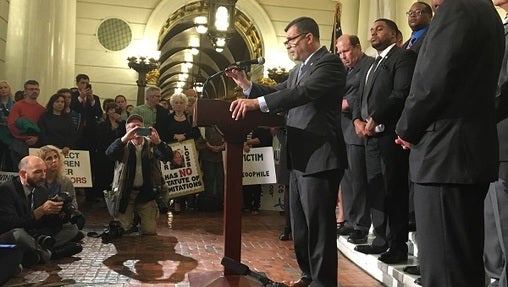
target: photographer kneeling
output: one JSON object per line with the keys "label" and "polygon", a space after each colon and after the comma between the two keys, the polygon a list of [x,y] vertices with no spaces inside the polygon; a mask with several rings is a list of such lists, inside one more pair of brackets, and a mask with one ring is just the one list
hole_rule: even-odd
{"label": "photographer kneeling", "polygon": [[116,173],[114,178],[118,179],[118,184],[113,183],[114,188],[117,184],[121,194],[117,221],[110,223],[108,236],[113,237],[120,236],[124,230],[131,230],[135,212],[140,216],[140,230],[143,235],[156,235],[156,221],[159,211],[155,200],[159,195],[159,190],[163,182],[162,174],[160,164],[160,160],[165,162],[172,159],[172,150],[165,142],[161,141],[158,133],[153,127],[147,128],[143,128],[143,118],[139,115],[133,114],[126,120],[126,134],[122,137],[115,140],[107,149],[105,153],[112,159],[125,165],[121,171],[114,168]]}
{"label": "photographer kneeling", "polygon": [[61,217],[64,202],[56,201],[56,197],[49,200],[48,190],[43,186],[46,178],[46,165],[43,160],[35,156],[26,156],[20,161],[18,175],[0,185],[0,193],[2,197],[0,204],[0,243],[14,244],[14,249],[22,251],[22,262],[13,262],[12,264],[21,264],[27,268],[38,263],[44,263],[51,259],[71,256],[82,251],[81,245],[70,240],[76,237],[78,232],[77,228],[69,229],[64,229]]}

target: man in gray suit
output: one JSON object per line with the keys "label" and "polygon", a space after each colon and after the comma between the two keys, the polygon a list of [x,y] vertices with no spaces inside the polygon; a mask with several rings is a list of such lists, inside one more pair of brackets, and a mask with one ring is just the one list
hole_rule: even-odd
{"label": "man in gray suit", "polygon": [[[501,111],[506,108],[506,102],[502,102],[508,95],[506,89],[503,90],[503,84],[506,88],[508,77],[508,16],[503,21],[505,33],[505,52],[499,77],[496,95],[496,114],[498,121],[497,127],[499,143],[499,180],[490,184],[488,193],[485,200],[485,235],[484,258],[485,267],[488,277],[495,280],[488,286],[492,287],[503,286],[508,286],[507,274],[508,262],[507,264],[508,240],[508,203],[508,119],[506,119],[506,111]],[[494,5],[498,6],[508,12],[508,0],[493,0]]]}
{"label": "man in gray suit", "polygon": [[336,225],[335,210],[338,186],[344,170],[347,165],[343,137],[340,129],[339,106],[344,94],[345,73],[343,65],[337,56],[329,53],[325,47],[321,47],[319,39],[319,27],[313,19],[306,17],[300,17],[287,24],[285,47],[294,60],[301,61],[290,73],[287,81],[272,87],[255,84],[248,80],[244,72],[230,69],[225,75],[232,77],[248,97],[256,99],[237,99],[231,105],[232,117],[238,120],[248,116],[247,111],[256,110],[273,113],[286,112],[288,167],[290,171],[290,209],[292,216],[292,228],[294,244],[297,261],[302,272],[300,280],[288,282],[288,286],[303,287],[309,286],[318,287],[337,286],[337,268]]}
{"label": "man in gray suit", "polygon": [[503,29],[499,17],[490,0],[432,0],[433,7],[438,7],[418,57],[409,96],[396,128],[398,136],[397,142],[405,149],[411,148],[410,159],[410,179],[414,184],[416,221],[418,233],[419,255],[423,286],[453,287],[484,286],[485,275],[483,260],[484,199],[490,183],[498,178],[498,147],[494,101],[498,77],[504,50]]}
{"label": "man in gray suit", "polygon": [[342,102],[341,124],[347,149],[348,167],[345,171],[341,184],[344,214],[346,221],[344,225],[337,230],[337,235],[350,235],[347,241],[356,244],[366,243],[371,222],[370,215],[370,211],[367,205],[367,180],[365,156],[365,139],[359,137],[356,133],[353,125],[351,109],[354,105],[355,101],[360,100],[361,94],[360,85],[366,74],[374,59],[364,54],[358,37],[354,35],[342,35],[337,39],[336,44],[337,52],[343,63],[346,67],[346,76],[345,96]]}

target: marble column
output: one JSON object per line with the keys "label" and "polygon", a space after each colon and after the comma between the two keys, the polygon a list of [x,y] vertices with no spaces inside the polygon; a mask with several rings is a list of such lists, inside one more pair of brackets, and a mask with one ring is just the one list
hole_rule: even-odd
{"label": "marble column", "polygon": [[18,0],[10,2],[6,49],[6,71],[7,79],[11,84],[13,91],[23,89],[23,84],[26,80],[33,79],[40,83],[41,93],[38,101],[44,106],[50,96],[56,92],[59,88],[72,86],[74,82],[75,47],[76,33],[76,0],[47,0],[41,1]]}

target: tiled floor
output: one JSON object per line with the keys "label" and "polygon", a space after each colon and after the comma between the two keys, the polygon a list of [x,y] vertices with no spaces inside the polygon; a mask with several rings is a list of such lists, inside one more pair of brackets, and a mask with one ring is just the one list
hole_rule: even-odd
{"label": "tiled floor", "polygon": [[[125,236],[109,244],[103,244],[99,238],[88,237],[84,239],[84,251],[74,257],[56,261],[30,269],[26,269],[10,281],[4,286],[160,286],[189,287],[189,276],[200,276],[212,271],[222,271],[221,259],[223,255],[222,213],[207,213],[192,211],[187,211],[181,214],[172,216],[171,229],[168,225],[168,217],[162,215],[159,219],[158,236]],[[263,211],[258,215],[244,214],[242,222],[242,262],[255,271],[264,273],[275,282],[298,278],[299,272],[294,256],[292,241],[285,242],[277,240],[283,224],[283,217],[278,212]],[[339,253],[339,279],[341,287],[367,287],[382,286],[379,282],[373,279],[359,268]],[[91,231],[101,232],[105,223],[109,221],[109,217],[105,209],[98,206],[90,207],[83,203],[79,206],[87,218],[86,232]]]}

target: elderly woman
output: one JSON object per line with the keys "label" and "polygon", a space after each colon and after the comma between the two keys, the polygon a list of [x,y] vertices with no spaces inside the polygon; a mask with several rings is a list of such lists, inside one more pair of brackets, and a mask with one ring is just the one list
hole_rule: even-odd
{"label": "elderly woman", "polygon": [[[186,111],[188,103],[188,99],[186,95],[182,93],[175,94],[170,97],[170,103],[173,112],[170,115],[170,120],[166,129],[166,132],[161,132],[168,138],[162,139],[168,143],[175,142],[181,142],[188,139],[198,139],[200,135],[199,128],[193,127],[190,118],[190,116]],[[175,199],[174,210],[177,213],[185,209],[186,204],[191,205],[193,204],[194,195],[179,197]],[[188,208],[193,206],[187,206]]]}

